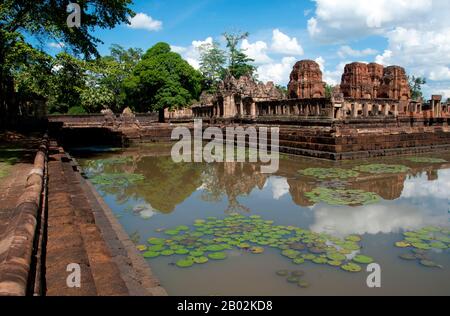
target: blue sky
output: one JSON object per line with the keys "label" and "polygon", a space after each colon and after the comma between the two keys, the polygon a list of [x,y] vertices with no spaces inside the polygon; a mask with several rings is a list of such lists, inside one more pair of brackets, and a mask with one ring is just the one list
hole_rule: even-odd
{"label": "blue sky", "polygon": [[[249,31],[250,36],[243,46],[256,61],[260,79],[264,81],[270,80],[280,84],[287,84],[292,67],[296,60],[313,59],[321,65],[324,75],[324,80],[332,84],[338,84],[345,64],[352,61],[377,62],[387,65],[396,64],[405,67],[408,73],[427,77],[429,82],[425,87],[425,94],[440,93],[450,98],[450,23],[447,15],[450,11],[450,2],[446,0],[339,0],[278,0],[135,0],[132,8],[138,15],[132,22],[132,26],[120,25],[111,30],[96,30],[94,34],[105,42],[98,47],[101,54],[107,54],[111,44],[119,44],[125,47],[139,47],[146,50],[161,40],[168,43],[194,66],[198,66],[198,45],[212,40],[223,41],[221,34],[226,31]],[[48,48],[53,54],[62,49],[53,43],[49,43]]]}

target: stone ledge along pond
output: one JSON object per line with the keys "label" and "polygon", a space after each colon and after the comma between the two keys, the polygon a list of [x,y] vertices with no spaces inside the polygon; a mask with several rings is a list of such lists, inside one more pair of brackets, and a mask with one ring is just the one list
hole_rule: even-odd
{"label": "stone ledge along pond", "polygon": [[[281,156],[279,172],[272,175],[261,174],[259,166],[251,163],[179,164],[173,162],[170,156],[171,144],[144,144],[126,149],[88,148],[70,150],[83,168],[86,177],[93,183],[170,295],[416,295],[450,295],[450,152],[446,152],[356,161],[332,162],[299,157]],[[381,266],[381,288],[373,289],[368,287],[366,281],[370,273],[365,270],[371,262]]]}

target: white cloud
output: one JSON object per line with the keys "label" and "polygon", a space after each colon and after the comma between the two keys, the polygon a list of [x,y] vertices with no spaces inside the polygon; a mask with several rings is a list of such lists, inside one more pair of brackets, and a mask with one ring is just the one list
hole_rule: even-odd
{"label": "white cloud", "polygon": [[413,26],[418,24],[427,22],[424,17],[433,12],[435,2],[442,2],[445,0],[408,0],[379,0],[375,1],[371,0],[342,0],[338,1],[332,0],[315,0],[316,4],[315,16],[309,19],[308,24],[308,30],[311,36],[320,40],[337,42],[350,37],[366,36],[372,34],[380,34],[398,25],[406,25]]}
{"label": "white cloud", "polygon": [[273,31],[271,48],[273,52],[282,54],[287,55],[303,55],[304,51],[302,47],[298,42],[297,38],[294,37],[292,38],[287,35],[283,33],[278,29],[274,29]]}
{"label": "white cloud", "polygon": [[342,58],[351,57],[362,57],[367,56],[374,55],[378,53],[375,49],[368,48],[361,50],[356,50],[347,45],[343,45],[345,46],[341,46],[338,52],[338,56]]}
{"label": "white cloud", "polygon": [[276,177],[270,179],[270,183],[272,188],[273,199],[278,200],[282,198],[284,196],[289,193],[290,186],[289,185],[286,178]]}
{"label": "white cloud", "polygon": [[334,207],[319,205],[313,207],[315,222],[311,225],[310,230],[317,232],[324,232],[331,233],[338,236],[344,236],[352,234],[358,234],[360,235],[369,234],[373,235],[381,233],[386,234],[393,233],[397,233],[403,230],[414,230],[429,225],[438,225],[447,219],[448,215],[443,213],[437,214],[428,214],[421,210],[413,208],[409,205],[400,205],[393,207],[390,205],[379,204],[373,205],[342,209],[338,209]]}
{"label": "white cloud", "polygon": [[254,59],[256,64],[260,64],[269,63],[273,60],[267,55],[268,46],[267,43],[266,43],[262,41],[258,41],[254,43],[250,43],[246,38],[242,42],[241,47],[250,58]]}
{"label": "white cloud", "polygon": [[330,70],[332,71],[326,69],[326,63],[325,59],[321,56],[320,56],[314,60],[318,63],[323,74],[323,81],[333,86],[336,85],[340,84],[341,80],[341,76],[342,76],[345,65],[349,63],[349,61],[344,61],[340,63],[336,66],[334,70]]}
{"label": "white cloud", "polygon": [[276,84],[287,85],[289,80],[289,76],[297,59],[298,58],[292,57],[283,57],[280,62],[275,62],[262,65],[258,67],[258,76],[260,80],[265,82],[272,81]]}
{"label": "white cloud", "polygon": [[136,29],[142,29],[150,31],[158,31],[162,29],[163,23],[160,21],[154,19],[150,16],[144,13],[137,13],[135,16],[129,19],[130,24],[128,26],[129,28]]}
{"label": "white cloud", "polygon": [[65,47],[65,44],[62,42],[52,42],[48,43],[48,45],[50,48],[61,49]]}
{"label": "white cloud", "polygon": [[213,37],[209,37],[204,40],[196,40],[192,41],[191,45],[187,47],[177,46],[171,45],[171,49],[172,51],[180,54],[190,65],[196,69],[200,69],[200,55],[199,48],[202,46],[207,44],[212,45],[213,43]]}
{"label": "white cloud", "polygon": [[438,174],[438,179],[434,181],[429,181],[425,175],[415,178],[409,179],[405,181],[404,188],[402,195],[403,198],[416,198],[425,197],[427,198],[432,197],[436,199],[442,199],[446,200],[449,198],[450,186],[450,170],[440,170]]}

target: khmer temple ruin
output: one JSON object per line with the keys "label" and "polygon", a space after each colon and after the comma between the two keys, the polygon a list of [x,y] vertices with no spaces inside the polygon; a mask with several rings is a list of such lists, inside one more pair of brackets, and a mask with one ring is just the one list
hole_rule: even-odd
{"label": "khmer temple ruin", "polygon": [[72,117],[50,117],[53,128],[58,130],[59,137],[65,137],[65,141],[79,139],[80,127],[88,127],[92,129],[85,132],[93,139],[92,128],[99,127],[104,129],[100,134],[102,139],[115,139],[117,143],[129,142],[170,140],[171,130],[178,124],[188,124],[192,127],[193,119],[202,119],[205,126],[217,126],[223,128],[229,125],[251,126],[258,125],[280,127],[280,151],[291,154],[309,156],[335,160],[417,153],[450,148],[450,118],[449,103],[443,102],[442,96],[434,95],[428,102],[424,100],[412,100],[407,75],[404,68],[397,66],[386,67],[375,63],[366,64],[357,62],[346,65],[340,83],[327,93],[319,65],[310,59],[296,62],[290,75],[287,93],[272,82],[264,83],[258,82],[247,76],[237,79],[229,76],[220,84],[214,93],[204,92],[197,103],[188,108],[173,110],[165,110],[165,120],[170,125],[157,125],[158,116],[124,113],[118,116],[103,115]]}

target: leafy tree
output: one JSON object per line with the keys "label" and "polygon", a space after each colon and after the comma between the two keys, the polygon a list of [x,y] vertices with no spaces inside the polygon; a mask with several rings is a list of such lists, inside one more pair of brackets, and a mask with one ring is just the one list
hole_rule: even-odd
{"label": "leafy tree", "polygon": [[255,72],[256,74],[256,67],[251,64],[254,60],[248,57],[243,50],[239,48],[239,43],[244,39],[248,38],[249,34],[248,31],[244,33],[224,33],[223,35],[226,41],[226,46],[228,50],[228,57],[229,61],[228,70],[229,74],[238,79],[243,76],[247,75],[252,77],[256,80]]}
{"label": "leafy tree", "polygon": [[335,88],[331,85],[327,84],[325,86],[325,97],[327,98],[331,98],[333,93],[333,88]]}
{"label": "leafy tree", "polygon": [[418,77],[412,76],[413,77],[408,77],[411,90],[411,96],[413,100],[417,100],[422,97],[423,97],[422,89],[422,85],[426,84],[426,78],[422,77]]}
{"label": "leafy tree", "polygon": [[12,71],[17,61],[13,58],[16,54],[17,44],[26,40],[18,34],[27,34],[27,38],[35,37],[44,38],[51,38],[64,43],[73,50],[74,54],[81,54],[88,58],[99,55],[95,46],[101,41],[90,34],[95,27],[106,28],[113,28],[116,24],[127,23],[129,16],[133,16],[134,12],[129,7],[133,0],[106,0],[102,1],[92,0],[77,1],[82,10],[80,27],[70,28],[67,24],[67,10],[68,0],[42,0],[38,1],[22,0],[3,0],[0,7],[0,117],[5,121],[10,121],[10,117],[18,115],[18,105],[14,101],[14,79]]}
{"label": "leafy tree", "polygon": [[216,42],[211,43],[213,44],[205,44],[199,47],[200,57],[200,70],[205,78],[205,85],[208,90],[214,90],[217,85],[224,77],[226,71],[225,67],[226,61],[226,56],[224,51],[220,48],[220,44]]}
{"label": "leafy tree", "polygon": [[86,63],[74,57],[67,53],[59,53],[53,61],[52,69],[51,84],[51,88],[52,90],[48,102],[49,113],[59,112],[60,113],[66,113],[72,107],[79,106],[81,103],[81,96],[86,86],[86,76],[85,71]]}
{"label": "leafy tree", "polygon": [[147,51],[135,68],[132,75],[124,81],[124,85],[126,96],[126,103],[136,111],[142,112],[153,111],[159,111],[160,115],[160,120],[164,120],[164,109],[182,107],[191,104],[193,100],[197,100],[201,92],[203,79],[201,73],[196,70],[191,66],[178,54],[171,51],[170,46],[166,43],[158,43]]}

